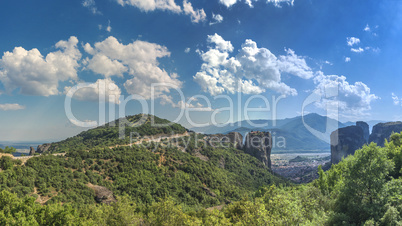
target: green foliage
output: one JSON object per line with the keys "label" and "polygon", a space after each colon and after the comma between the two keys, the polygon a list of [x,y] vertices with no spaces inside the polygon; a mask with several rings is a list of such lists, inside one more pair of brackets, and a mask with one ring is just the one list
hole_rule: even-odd
{"label": "green foliage", "polygon": [[33,197],[18,198],[18,196],[7,191],[2,191],[0,194],[0,225],[25,225],[29,226],[34,225],[136,225],[140,224],[141,218],[137,212],[136,214],[135,205],[125,197],[121,198],[118,202],[111,205],[85,205],[75,208],[68,204],[61,205],[59,204],[41,205],[35,202]]}
{"label": "green foliage", "polygon": [[13,168],[14,165],[21,165],[21,161],[19,160],[13,160],[11,157],[7,156],[2,156],[0,159],[0,169],[5,170],[7,170]]}
{"label": "green foliage", "polygon": [[393,160],[395,166],[394,170],[390,172],[390,176],[397,178],[401,176],[402,174],[401,167],[402,169],[402,133],[393,133],[390,138],[390,142],[385,141],[385,149],[387,153],[388,158],[392,160]]}
{"label": "green foliage", "polygon": [[[48,200],[45,204],[64,202],[62,203],[87,204],[95,203],[94,191],[87,186],[89,183],[106,187],[118,195],[127,195],[139,205],[150,205],[161,198],[168,196],[186,208],[194,208],[207,207],[219,205],[227,200],[238,201],[243,195],[251,195],[261,186],[272,184],[288,184],[288,182],[275,176],[259,161],[253,157],[235,149],[213,149],[202,146],[198,151],[209,158],[207,162],[191,154],[181,152],[177,147],[165,146],[167,147],[158,146],[153,150],[135,145],[131,147],[105,148],[94,148],[88,151],[70,151],[64,156],[44,155],[30,159],[22,166],[13,167],[10,158],[4,158],[0,163],[0,168],[3,162],[4,171],[0,175],[0,189],[8,189],[17,194],[21,197],[25,195],[39,195],[41,200]],[[220,165],[223,160],[224,166]]]}
{"label": "green foliage", "polygon": [[[300,205],[305,194],[296,190],[286,191],[271,187],[268,192],[263,194],[263,197],[252,200],[244,199],[225,206],[223,210],[215,210],[183,211],[182,207],[176,203],[170,198],[165,198],[145,208],[139,209],[137,205],[126,196],[119,197],[117,202],[110,205],[98,204],[86,204],[74,207],[69,204],[62,205],[56,204],[41,205],[35,202],[33,197],[18,198],[15,194],[3,190],[0,194],[0,224],[3,225],[293,225],[298,224],[303,225],[318,225],[322,223],[325,218],[324,213],[320,212],[311,218],[305,208],[309,208],[312,212],[321,211],[321,207],[316,204],[313,206],[305,206]],[[280,203],[282,198],[285,198],[288,212],[287,216],[281,216],[283,212],[272,212],[273,208],[285,207]],[[297,195],[293,197],[287,198],[291,195]]]}
{"label": "green foliage", "polygon": [[[164,140],[165,144],[150,142],[148,147],[132,146],[108,147],[129,142],[113,137],[118,135],[118,129],[116,125],[109,124],[86,132],[57,144],[54,150],[67,152],[65,156],[42,155],[28,160],[23,166],[20,161],[4,155],[0,160],[0,225],[382,225],[402,225],[402,134],[393,134],[383,149],[372,143],[356,151],[354,155],[346,158],[325,173],[320,166],[318,172],[319,178],[310,184],[294,186],[276,176],[257,159],[232,147],[227,148],[223,147],[213,149],[205,143],[200,143],[194,138],[187,140],[175,138],[176,145],[171,146]],[[135,131],[141,136],[171,132],[182,133],[186,131],[183,127],[172,124],[163,128],[150,127],[151,118],[147,116],[145,124],[128,130],[129,133]],[[104,186],[112,191],[119,201],[110,205],[100,204],[95,201],[95,193],[88,184]],[[137,123],[141,115],[126,118],[133,124]],[[158,118],[158,123],[168,122]],[[203,135],[197,135],[198,139],[203,140]],[[187,147],[186,153],[182,151],[183,147]]]}
{"label": "green foliage", "polygon": [[147,222],[147,224],[152,225],[164,225],[168,226],[173,225],[200,225],[201,221],[195,217],[191,217],[183,212],[180,206],[175,205],[174,201],[170,199],[166,199],[154,204],[150,207]]}
{"label": "green foliage", "polygon": [[11,154],[17,151],[14,147],[12,147],[6,146],[5,149],[1,149],[0,147],[0,153],[4,153]]}
{"label": "green foliage", "polygon": [[[0,173],[1,185],[3,191],[0,195],[0,224],[17,225],[47,225],[51,224],[86,225],[268,225],[401,225],[402,201],[402,178],[392,178],[392,174],[401,171],[395,167],[400,146],[393,139],[384,149],[372,144],[356,151],[355,155],[346,158],[326,172],[319,168],[320,178],[308,185],[288,186],[279,179],[275,177],[254,158],[230,147],[211,150],[208,146],[194,147],[192,154],[182,152],[172,147],[156,147],[154,152],[142,147],[96,148],[89,151],[71,151],[65,156],[55,156],[47,155],[31,159],[23,166],[13,166]],[[92,190],[85,186],[88,182],[108,187],[119,197],[119,201],[109,206],[95,203]],[[23,191],[36,187],[39,195],[50,194],[54,196],[43,206],[33,201],[36,199],[28,196],[34,191]],[[207,210],[202,207],[221,205],[220,209]],[[197,158],[200,154],[208,158],[208,162]],[[263,186],[275,182],[278,186]],[[16,194],[5,191],[10,190]]]}
{"label": "green foliage", "polygon": [[393,168],[393,162],[387,158],[386,152],[372,143],[368,146],[365,146],[361,149],[357,151],[353,157],[349,158],[343,163],[347,165],[347,170],[344,175],[342,187],[341,185],[335,208],[335,212],[347,212],[352,222],[356,223],[363,222],[371,218],[378,219],[377,213],[380,213],[384,204],[381,196],[381,192],[386,181],[386,177]]}
{"label": "green foliage", "polygon": [[397,225],[401,223],[400,214],[402,210],[402,196],[401,165],[402,134],[392,134],[389,144],[387,141],[384,148],[379,147],[373,143],[356,151],[353,156],[349,156],[336,165],[332,165],[330,171],[324,172],[319,168],[319,178],[313,184],[321,190],[322,194],[328,195],[332,200],[332,210],[334,211],[328,222],[330,225],[346,223],[360,225]]}
{"label": "green foliage", "polygon": [[[53,143],[49,149],[50,152],[65,152],[73,150],[87,150],[96,147],[109,147],[119,145],[129,144],[131,142],[130,138],[134,139],[140,137],[158,135],[167,134],[165,135],[180,134],[184,134],[187,130],[179,124],[170,122],[170,121],[151,115],[147,115],[137,114],[139,115],[129,116],[106,124],[106,125],[85,131],[75,136],[59,142]],[[123,134],[124,139],[120,139],[120,133]]]}

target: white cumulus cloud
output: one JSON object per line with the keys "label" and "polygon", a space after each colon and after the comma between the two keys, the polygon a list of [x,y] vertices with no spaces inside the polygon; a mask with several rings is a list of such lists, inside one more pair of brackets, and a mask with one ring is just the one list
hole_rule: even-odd
{"label": "white cumulus cloud", "polygon": [[355,37],[347,37],[347,44],[348,46],[352,46],[356,45],[360,43],[360,39]]}
{"label": "white cumulus cloud", "polygon": [[82,3],[83,6],[87,8],[94,14],[101,14],[101,12],[97,9],[96,4],[94,0],[84,0]]}
{"label": "white cumulus cloud", "polygon": [[311,69],[307,64],[304,58],[296,55],[294,51],[290,49],[286,49],[287,54],[277,57],[266,48],[258,48],[257,43],[249,39],[243,43],[237,55],[229,56],[235,50],[230,41],[227,41],[217,34],[207,36],[207,41],[209,44],[209,48],[207,52],[198,51],[203,61],[200,71],[195,74],[194,79],[201,87],[203,91],[208,92],[212,95],[217,95],[226,92],[232,93],[241,92],[247,94],[257,94],[262,93],[269,89],[285,95],[297,95],[297,91],[284,83],[281,78],[282,73],[288,73],[304,79],[312,78],[314,75]]}
{"label": "white cumulus cloud", "polygon": [[162,106],[163,105],[168,104],[175,108],[178,108],[186,110],[197,111],[207,112],[214,111],[210,105],[210,102],[208,107],[201,104],[197,98],[191,98],[187,101],[180,100],[178,103],[173,102],[172,98],[169,96],[165,95],[161,95],[160,97]]}
{"label": "white cumulus cloud", "polygon": [[201,22],[206,20],[206,14],[204,10],[202,9],[194,10],[191,3],[186,0],[184,0],[183,3],[183,10],[185,14],[190,16],[192,22],[197,23]]}
{"label": "white cumulus cloud", "polygon": [[345,62],[350,62],[351,60],[351,58],[349,57],[345,57]]}
{"label": "white cumulus cloud", "polygon": [[402,105],[402,98],[400,98],[396,95],[393,93],[392,92],[392,97],[394,105]]}
{"label": "white cumulus cloud", "polygon": [[351,51],[356,53],[360,53],[364,52],[364,49],[360,47],[358,48],[351,48]]}
{"label": "white cumulus cloud", "polygon": [[[371,103],[375,100],[380,98],[374,94],[372,94],[370,88],[365,84],[361,82],[356,82],[353,84],[351,84],[347,81],[345,76],[331,75],[325,75],[321,72],[318,72],[318,75],[314,79],[316,86],[317,90],[324,92],[332,88],[338,90],[338,94],[331,99],[332,103],[336,103],[341,113],[347,116],[355,117],[358,116],[367,115],[367,111],[371,109]],[[319,107],[325,109],[327,104],[329,104],[330,100],[324,98],[315,105]]]}
{"label": "white cumulus cloud", "polygon": [[227,7],[231,7],[233,5],[238,1],[236,0],[219,0],[219,2]]}
{"label": "white cumulus cloud", "polygon": [[137,7],[141,10],[148,12],[148,11],[161,10],[165,10],[174,12],[178,13],[182,11],[181,10],[180,6],[176,5],[175,1],[173,0],[116,0],[119,5],[123,6],[128,5]]}
{"label": "white cumulus cloud", "polygon": [[283,3],[286,3],[290,5],[293,5],[294,4],[294,0],[269,0],[265,1],[268,3],[272,3],[277,7],[281,7],[282,2]]}
{"label": "white cumulus cloud", "polygon": [[204,9],[194,9],[191,3],[186,0],[183,1],[183,9],[178,5],[176,4],[174,0],[114,0],[123,7],[127,5],[136,7],[143,11],[147,12],[156,10],[169,11],[178,14],[183,13],[186,15],[190,16],[192,22],[197,23],[202,22],[206,20],[206,14]]}
{"label": "white cumulus cloud", "polygon": [[212,13],[212,19],[214,20],[209,23],[210,26],[216,24],[221,23],[223,22],[223,18],[220,14],[216,14]]}
{"label": "white cumulus cloud", "polygon": [[[289,4],[287,5],[292,5],[294,4],[294,0],[267,0],[264,2],[274,4],[274,6],[279,7],[281,7],[281,4],[284,3]],[[229,8],[238,2],[240,2],[240,0],[219,0],[219,2]],[[253,2],[259,1],[257,0],[244,0],[247,5],[249,5],[249,7],[253,7]]]}
{"label": "white cumulus cloud", "polygon": [[215,33],[214,35],[209,35],[207,41],[216,45],[216,49],[220,51],[227,52],[231,52],[235,49],[234,48],[230,41],[225,41],[222,37]]}
{"label": "white cumulus cloud", "polygon": [[127,71],[128,69],[124,64],[117,60],[113,60],[106,56],[100,53],[99,54],[95,54],[92,58],[87,60],[88,64],[88,69],[89,69],[98,74],[104,75],[105,77],[109,77],[115,75],[121,77],[123,77],[123,73]]}
{"label": "white cumulus cloud", "polygon": [[0,104],[0,110],[3,111],[12,111],[25,109],[25,106],[20,105],[16,103],[12,104]]}
{"label": "white cumulus cloud", "polygon": [[106,31],[111,32],[112,29],[110,19],[108,22],[108,26],[106,27]]}
{"label": "white cumulus cloud", "polygon": [[37,48],[30,50],[26,50],[22,47],[15,47],[13,52],[5,52],[0,61],[0,80],[8,92],[18,89],[21,94],[30,95],[47,96],[59,94],[58,85],[60,81],[75,80],[77,79],[77,69],[79,66],[78,60],[81,58],[81,54],[77,47],[78,39],[72,35],[68,41],[60,41],[56,43],[55,47],[60,50],[48,53],[45,58]]}
{"label": "white cumulus cloud", "polygon": [[[94,56],[88,60],[88,68],[107,77],[115,75],[119,76],[124,73],[131,75],[131,78],[126,81],[124,85],[128,93],[141,95],[144,99],[156,98],[164,93],[169,93],[172,87],[180,88],[182,86],[182,82],[178,79],[178,75],[174,73],[169,73],[159,66],[158,58],[166,57],[170,56],[170,53],[166,47],[153,43],[138,40],[126,45],[121,43],[115,38],[115,37],[111,36],[104,40],[105,41],[95,43],[93,48],[89,43],[84,45],[85,51]],[[153,97],[151,91],[153,84],[166,84],[163,86],[159,86],[155,87]],[[96,66],[103,64],[103,68],[100,69]]]}
{"label": "white cumulus cloud", "polygon": [[304,58],[296,55],[294,51],[291,49],[284,49],[287,53],[287,55],[285,55],[279,56],[279,62],[278,60],[280,70],[284,72],[292,74],[305,79],[309,79],[313,77],[314,75],[311,69],[307,64]]}
{"label": "white cumulus cloud", "polygon": [[366,24],[365,28],[363,30],[367,32],[370,32],[371,30],[370,26],[367,24]]}
{"label": "white cumulus cloud", "polygon": [[121,94],[120,88],[109,78],[105,79],[99,79],[94,83],[87,83],[82,87],[74,86],[76,87],[65,87],[65,93],[70,97],[78,100],[85,101],[101,101],[102,99],[106,102],[110,102],[114,103],[119,104],[119,98]]}

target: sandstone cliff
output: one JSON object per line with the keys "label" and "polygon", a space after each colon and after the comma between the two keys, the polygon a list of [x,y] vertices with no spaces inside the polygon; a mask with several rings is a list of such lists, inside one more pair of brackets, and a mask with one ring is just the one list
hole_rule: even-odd
{"label": "sandstone cliff", "polygon": [[259,132],[255,131],[247,134],[243,144],[243,137],[240,133],[236,132],[232,132],[227,134],[216,134],[208,136],[206,139],[209,145],[213,147],[229,147],[231,146],[244,151],[245,153],[255,157],[263,163],[266,167],[271,168],[271,157],[270,159],[271,151],[271,134],[268,132]]}
{"label": "sandstone cliff", "polygon": [[35,154],[35,149],[32,147],[30,147],[29,157],[30,156],[36,155]]}
{"label": "sandstone cliff", "polygon": [[360,149],[363,145],[367,143],[367,141],[365,138],[365,134],[361,126],[349,126],[347,127],[341,128],[331,133],[330,139],[331,141],[331,160],[332,164],[337,164],[344,156],[345,158],[349,155],[353,155],[357,149]]}
{"label": "sandstone cliff", "polygon": [[362,128],[364,136],[364,138],[366,141],[366,143],[368,143],[370,134],[369,129],[369,125],[365,122],[361,121],[357,121],[359,122],[356,122],[356,126],[358,126]]}
{"label": "sandstone cliff", "polygon": [[384,141],[390,137],[393,132],[398,133],[402,131],[402,122],[398,121],[399,122],[394,122],[382,123],[376,124],[373,128],[372,132],[369,138],[369,143],[373,142],[377,143],[378,146],[384,146]]}
{"label": "sandstone cliff", "polygon": [[38,145],[36,152],[39,153],[44,153],[48,151],[51,146],[51,144],[49,143],[44,143],[46,144]]}
{"label": "sandstone cliff", "polygon": [[208,135],[207,141],[210,146],[215,147],[221,147],[219,146],[228,147],[232,145],[232,146],[238,149],[241,149],[242,147],[243,137],[240,133],[236,132],[230,132],[232,133],[224,134],[216,134],[209,136]]}
{"label": "sandstone cliff", "polygon": [[254,131],[247,134],[243,148],[244,152],[253,156],[263,162],[263,164],[269,168],[271,168],[271,157],[270,159],[272,145],[271,142],[272,142],[271,135],[269,132],[258,132]]}

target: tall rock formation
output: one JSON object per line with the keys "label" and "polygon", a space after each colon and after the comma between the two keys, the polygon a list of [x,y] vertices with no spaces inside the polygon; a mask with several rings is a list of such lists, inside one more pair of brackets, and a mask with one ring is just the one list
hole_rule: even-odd
{"label": "tall rock formation", "polygon": [[363,145],[367,143],[367,141],[365,138],[365,133],[361,127],[356,125],[357,126],[350,126],[339,129],[331,133],[330,137],[331,141],[331,160],[332,164],[336,164],[341,161],[342,157],[346,157],[349,155],[353,155],[357,149],[360,149]]}
{"label": "tall rock formation", "polygon": [[242,148],[243,144],[243,137],[240,133],[236,132],[231,132],[227,134],[227,135],[232,143],[233,143],[235,148],[240,149]]}
{"label": "tall rock formation", "polygon": [[51,146],[51,145],[50,143],[46,143],[42,145],[38,145],[36,152],[39,153],[43,153],[48,151]]}
{"label": "tall rock formation", "polygon": [[247,134],[243,148],[244,152],[253,156],[262,161],[265,166],[269,168],[271,168],[271,157],[270,159],[272,144],[271,134],[268,132],[263,132],[255,131]]}
{"label": "tall rock formation", "polygon": [[365,122],[361,121],[357,121],[356,124],[356,126],[358,126],[362,128],[364,136],[364,138],[366,141],[367,144],[369,141],[369,135],[370,137],[369,129],[369,125]]}
{"label": "tall rock formation", "polygon": [[30,156],[36,155],[35,154],[35,149],[32,147],[30,147],[29,157]]}
{"label": "tall rock formation", "polygon": [[243,136],[240,133],[236,132],[231,132],[227,134],[215,134],[207,137],[208,144],[213,147],[218,147],[222,146],[224,147],[228,147],[231,145],[236,148],[238,149],[242,149],[243,143],[242,145],[243,140]]}
{"label": "tall rock formation", "polygon": [[402,122],[399,121],[397,122],[379,123],[374,126],[371,134],[369,138],[369,142],[371,143],[372,142],[377,143],[378,146],[384,146],[384,143],[385,139],[389,139],[389,138],[393,132],[398,133],[402,132]]}

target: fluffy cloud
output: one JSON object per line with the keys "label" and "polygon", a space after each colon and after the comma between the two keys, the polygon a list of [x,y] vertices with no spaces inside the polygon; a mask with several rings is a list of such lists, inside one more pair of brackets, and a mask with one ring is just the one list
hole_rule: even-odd
{"label": "fluffy cloud", "polygon": [[378,25],[374,26],[375,27],[370,27],[369,24],[366,24],[365,28],[362,30],[364,31],[373,35],[373,36],[377,36],[377,33],[375,32],[378,28]]}
{"label": "fluffy cloud", "polygon": [[21,105],[14,103],[16,104],[0,104],[0,110],[3,111],[12,111],[25,109],[25,106],[21,106]]}
{"label": "fluffy cloud", "polygon": [[201,103],[197,102],[194,104],[190,102],[179,101],[179,103],[177,105],[178,108],[189,110],[196,111],[202,111],[206,112],[215,111],[210,107],[204,107]]}
{"label": "fluffy cloud", "polygon": [[219,0],[219,2],[227,7],[231,7],[233,5],[238,1],[236,0]]}
{"label": "fluffy cloud", "polygon": [[394,105],[400,105],[401,104],[402,106],[402,98],[399,98],[398,96],[393,93],[392,92],[392,97]]}
{"label": "fluffy cloud", "polygon": [[[138,40],[126,45],[122,44],[115,38],[111,36],[104,40],[105,41],[95,43],[93,48],[89,43],[84,45],[85,51],[94,56],[90,59],[88,59],[88,68],[107,77],[115,75],[121,76],[124,71],[132,76],[132,78],[126,81],[124,85],[128,93],[140,95],[146,99],[156,98],[164,93],[169,93],[172,87],[180,88],[183,84],[178,78],[177,74],[173,73],[170,74],[163,69],[159,67],[158,57],[159,58],[170,56],[170,53],[166,47],[156,44]],[[151,92],[152,84],[166,84],[163,86],[156,86],[154,90],[154,97]],[[102,67],[104,68],[98,68],[98,66]]]}
{"label": "fluffy cloud", "polygon": [[210,26],[216,24],[221,23],[223,22],[223,18],[220,14],[216,14],[212,13],[212,19],[214,20],[209,23]]}
{"label": "fluffy cloud", "polygon": [[[344,114],[350,116],[354,116],[365,115],[367,111],[371,109],[371,102],[380,98],[373,94],[372,95],[370,88],[365,84],[361,82],[355,82],[353,85],[346,81],[346,76],[330,75],[325,75],[320,71],[314,79],[315,84],[317,85],[317,89],[323,93],[327,90],[334,88],[338,90],[338,95],[331,99],[333,101],[337,104],[340,111]],[[324,98],[315,105],[325,110],[327,104],[329,103],[329,100]]]}
{"label": "fluffy cloud", "polygon": [[345,57],[345,62],[350,62],[351,60],[351,58],[349,57]]}
{"label": "fluffy cloud", "polygon": [[348,46],[352,46],[356,45],[360,43],[360,39],[355,37],[347,37],[347,44]]}
{"label": "fluffy cloud", "polygon": [[[353,48],[353,45],[354,46],[359,44],[360,43],[360,39],[355,37],[348,37],[347,40],[347,45],[351,47],[352,47],[350,50],[355,53],[363,53],[365,51],[370,51],[370,50],[375,53],[377,53],[381,50],[378,47],[376,48],[368,46],[364,47],[365,48],[359,47]],[[370,32],[370,29],[367,25],[365,29],[365,30],[368,29],[367,31]]]}
{"label": "fluffy cloud", "polygon": [[111,32],[112,29],[110,19],[108,22],[108,26],[106,27],[106,31]]}
{"label": "fluffy cloud", "polygon": [[218,95],[224,92],[226,90],[223,87],[218,85],[218,79],[220,78],[216,78],[207,74],[207,72],[203,71],[199,71],[194,77],[194,81],[195,81],[200,85],[203,90],[203,91],[208,92],[213,96]]}
{"label": "fluffy cloud", "polygon": [[351,48],[351,51],[356,53],[360,53],[364,52],[364,49],[360,47],[358,48]]}
{"label": "fluffy cloud", "polygon": [[287,54],[277,57],[265,48],[258,48],[256,42],[248,39],[244,43],[236,56],[230,57],[230,54],[234,49],[230,41],[226,41],[220,36],[215,34],[208,36],[207,40],[210,45],[209,50],[205,52],[198,51],[203,61],[200,71],[194,76],[194,80],[198,83],[205,92],[209,92],[212,95],[217,95],[226,92],[232,93],[241,92],[247,94],[258,94],[264,92],[268,89],[287,95],[297,95],[297,91],[281,81],[281,77],[282,73],[288,73],[304,79],[312,78],[314,75],[311,69],[306,63],[305,59],[296,55],[294,51],[290,49],[286,49]]}
{"label": "fluffy cloud", "polygon": [[82,3],[83,6],[87,8],[94,14],[101,14],[100,10],[99,12],[96,6],[96,4],[94,0],[84,0]]}
{"label": "fluffy cloud", "polygon": [[225,41],[222,37],[215,33],[214,35],[209,35],[207,41],[216,45],[216,49],[220,51],[227,52],[232,52],[234,49],[230,41]]}
{"label": "fluffy cloud", "polygon": [[280,7],[282,3],[286,3],[290,5],[293,5],[294,4],[294,0],[267,0],[267,3],[273,3],[276,7]]}
{"label": "fluffy cloud", "polygon": [[284,72],[292,74],[305,79],[309,79],[313,77],[313,73],[311,69],[307,64],[304,58],[296,55],[294,51],[291,49],[284,49],[287,53],[287,55],[279,56],[279,60],[278,62],[280,70]]}
{"label": "fluffy cloud", "polygon": [[191,48],[187,47],[184,51],[185,53],[189,53],[191,50]]}
{"label": "fluffy cloud", "polygon": [[266,89],[270,89],[282,94],[289,95],[296,95],[298,92],[281,81],[281,67],[287,63],[283,62],[267,49],[265,48],[258,48],[257,43],[251,40],[246,40],[241,49],[239,53],[236,57],[239,61],[242,66],[239,69],[237,75],[246,78],[250,81],[254,80],[258,82],[260,89],[257,89],[258,93],[262,92]]}
{"label": "fluffy cloud", "polygon": [[18,88],[21,94],[30,95],[48,96],[59,94],[58,85],[59,81],[73,80],[77,80],[77,73],[76,71],[79,65],[78,61],[81,57],[81,53],[77,48],[78,39],[73,36],[67,41],[60,41],[54,46],[60,50],[48,53],[46,57],[44,58],[37,48],[27,51],[21,47],[15,47],[13,52],[5,52],[0,61],[0,80],[5,86],[7,91],[10,92]]}
{"label": "fluffy cloud", "polygon": [[367,24],[363,30],[367,32],[370,32],[371,30],[370,26]]}
{"label": "fluffy cloud", "polygon": [[122,63],[117,60],[113,60],[106,56],[102,54],[96,54],[90,60],[86,60],[88,64],[88,69],[92,70],[94,72],[106,76],[104,77],[109,77],[114,75],[122,77],[124,72],[128,70]]}
{"label": "fluffy cloud", "polygon": [[[267,3],[272,3],[277,7],[281,7],[282,2],[283,3],[286,3],[293,6],[294,0],[266,0]],[[230,7],[238,2],[240,2],[240,0],[219,0],[219,2],[229,8]],[[250,6],[248,7],[253,7],[253,2],[259,0],[245,0],[245,3]]]}
{"label": "fluffy cloud", "polygon": [[197,23],[201,22],[206,20],[206,14],[204,10],[202,9],[194,10],[191,3],[186,0],[184,0],[183,3],[183,10],[185,14],[190,16],[192,22]]}
{"label": "fluffy cloud", "polygon": [[210,105],[206,107],[200,103],[199,102],[197,98],[190,98],[187,102],[182,100],[181,100],[177,103],[173,102],[172,98],[169,96],[162,94],[160,97],[162,106],[163,105],[169,104],[173,107],[176,108],[185,109],[183,110],[200,111],[207,112],[214,111]]}
{"label": "fluffy cloud", "polygon": [[83,87],[76,86],[71,88],[72,87],[65,87],[65,94],[71,98],[77,99],[83,101],[101,101],[102,98],[106,102],[110,102],[114,103],[119,104],[119,98],[121,94],[121,90],[112,80],[108,78],[109,79],[99,79],[94,83],[87,83],[81,84]]}
{"label": "fluffy cloud", "polygon": [[183,1],[183,9],[176,4],[174,0],[116,0],[119,5],[124,6],[128,5],[136,7],[145,12],[157,10],[170,11],[176,13],[183,13],[186,15],[190,16],[192,22],[197,23],[202,22],[206,20],[206,14],[204,10],[200,9],[194,10],[191,3],[186,0]]}
{"label": "fluffy cloud", "polygon": [[150,11],[159,10],[165,10],[174,12],[178,13],[182,11],[181,10],[180,6],[176,5],[175,1],[173,0],[116,0],[119,5],[123,6],[128,5],[137,7],[138,8],[146,12]]}

